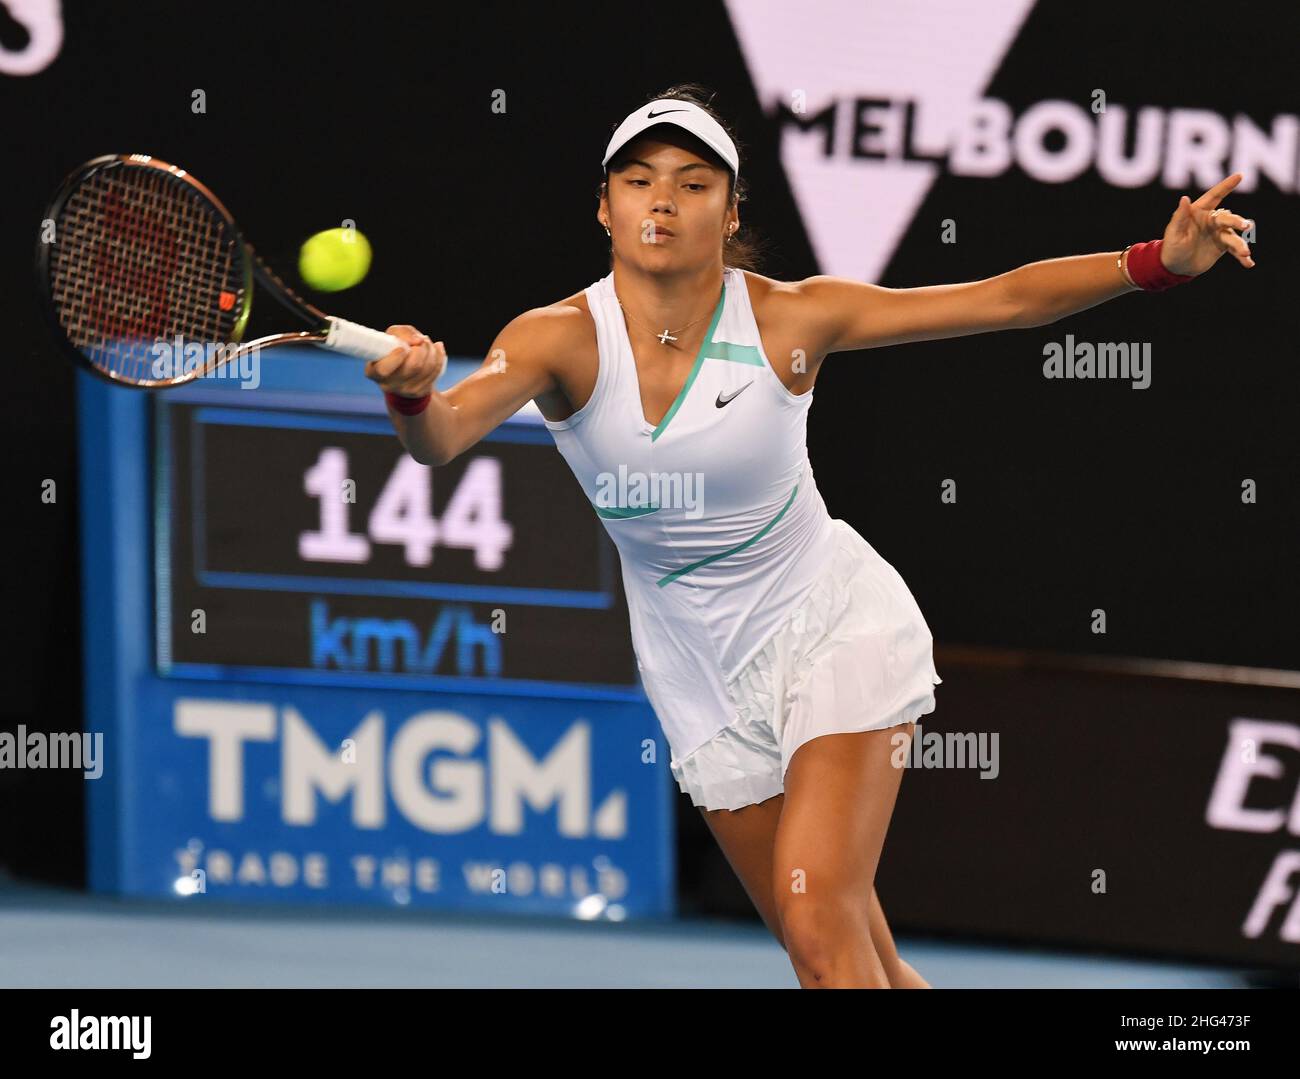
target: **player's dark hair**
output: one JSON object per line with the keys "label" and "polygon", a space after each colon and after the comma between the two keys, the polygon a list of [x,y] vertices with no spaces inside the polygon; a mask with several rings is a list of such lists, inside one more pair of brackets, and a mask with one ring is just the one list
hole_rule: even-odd
{"label": "player's dark hair", "polygon": [[[764,254],[765,242],[754,234],[753,228],[743,223],[729,241],[722,240],[724,266],[738,268],[757,272]],[[684,83],[675,85],[660,93],[649,95],[642,104],[664,99],[684,100],[698,106],[718,122],[731,138],[742,161],[744,157],[744,147],[728,123],[710,104],[716,93],[697,83]],[[693,140],[698,143],[700,154],[710,159],[727,172],[729,178],[728,205],[736,205],[747,200],[747,185],[745,180],[738,178],[718,155],[698,140]],[[611,160],[598,190],[598,196],[606,191],[609,168],[617,168],[624,153],[621,149]],[[609,263],[613,265],[612,246]],[[619,126],[617,121],[611,131]]]}

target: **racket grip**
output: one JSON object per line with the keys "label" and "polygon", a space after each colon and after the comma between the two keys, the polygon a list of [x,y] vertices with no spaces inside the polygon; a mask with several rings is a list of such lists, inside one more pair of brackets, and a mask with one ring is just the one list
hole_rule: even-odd
{"label": "racket grip", "polygon": [[321,345],[326,348],[366,360],[378,359],[397,349],[405,346],[404,342],[386,333],[328,315],[329,330]]}

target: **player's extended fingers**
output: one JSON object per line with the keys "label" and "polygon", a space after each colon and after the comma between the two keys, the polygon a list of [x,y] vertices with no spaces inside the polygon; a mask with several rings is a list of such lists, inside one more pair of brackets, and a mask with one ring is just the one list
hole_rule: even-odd
{"label": "player's extended fingers", "polygon": [[1242,230],[1246,230],[1253,226],[1254,221],[1229,211],[1223,207],[1211,213],[1210,220],[1215,227]]}
{"label": "player's extended fingers", "polygon": [[1249,246],[1242,236],[1230,229],[1222,229],[1217,234],[1216,239],[1220,246],[1233,255],[1244,265],[1254,265]]}
{"label": "player's extended fingers", "polygon": [[1244,239],[1236,232],[1230,229],[1221,229],[1216,235],[1217,241],[1226,249],[1244,255],[1249,253],[1249,248]]}
{"label": "player's extended fingers", "polygon": [[1217,207],[1224,197],[1236,187],[1244,177],[1239,173],[1234,173],[1213,186],[1191,204],[1197,208],[1211,210]]}
{"label": "player's extended fingers", "polygon": [[1250,267],[1254,265],[1248,242],[1235,230],[1245,230],[1253,228],[1254,221],[1231,212],[1224,208],[1218,208],[1208,214],[1207,221],[1212,229],[1215,241],[1224,250],[1232,254],[1244,266]]}

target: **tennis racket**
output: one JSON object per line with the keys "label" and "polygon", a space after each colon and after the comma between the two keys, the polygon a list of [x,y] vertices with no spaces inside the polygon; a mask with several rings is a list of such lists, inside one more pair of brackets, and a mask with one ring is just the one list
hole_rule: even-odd
{"label": "tennis racket", "polygon": [[[274,346],[311,344],[366,360],[376,359],[405,345],[391,335],[327,315],[298,296],[263,263],[240,233],[230,214],[209,189],[181,168],[146,154],[100,156],[80,166],[64,181],[47,207],[37,249],[37,286],[53,329],[74,361],[116,384],[144,388],[164,388],[187,383],[249,353]],[[307,329],[242,341],[251,313],[254,278]]]}

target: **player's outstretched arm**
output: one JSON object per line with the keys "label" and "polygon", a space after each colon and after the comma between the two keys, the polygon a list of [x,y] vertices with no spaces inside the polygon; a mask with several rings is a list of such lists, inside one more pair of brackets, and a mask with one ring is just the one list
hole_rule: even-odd
{"label": "player's outstretched arm", "polygon": [[820,354],[1046,325],[1141,287],[1160,287],[1204,273],[1225,254],[1230,254],[1246,269],[1255,266],[1247,242],[1239,233],[1254,223],[1218,205],[1243,178],[1239,172],[1224,179],[1193,202],[1183,195],[1158,243],[1140,245],[1148,265],[1135,280],[1128,249],[1037,261],[984,280],[897,290],[830,276],[814,276],[799,283],[789,302],[795,317],[814,320],[806,335]]}

